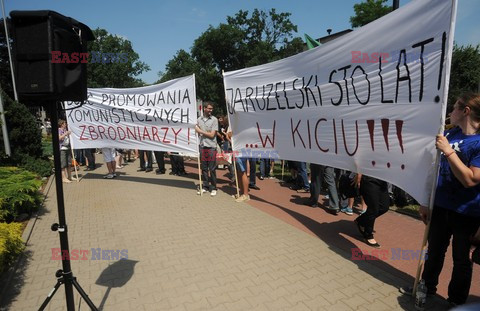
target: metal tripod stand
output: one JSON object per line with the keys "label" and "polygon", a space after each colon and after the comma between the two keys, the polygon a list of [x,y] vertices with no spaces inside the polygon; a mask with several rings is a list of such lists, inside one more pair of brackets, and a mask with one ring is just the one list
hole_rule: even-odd
{"label": "metal tripod stand", "polygon": [[[68,311],[75,311],[73,288],[74,286],[81,296],[92,310],[98,310],[76,280],[71,270],[66,220],[65,213],[63,190],[59,143],[59,134],[57,128],[52,131],[52,142],[54,157],[55,175],[57,202],[59,220],[59,224],[52,224],[51,230],[59,232],[62,260],[62,264],[63,270],[58,270],[55,274],[57,282],[44,301],[38,310],[44,310],[58,289],[63,284],[65,287],[66,303]],[[56,127],[58,123],[58,104],[55,100],[55,103],[51,103],[47,106],[51,116],[52,126]]]}

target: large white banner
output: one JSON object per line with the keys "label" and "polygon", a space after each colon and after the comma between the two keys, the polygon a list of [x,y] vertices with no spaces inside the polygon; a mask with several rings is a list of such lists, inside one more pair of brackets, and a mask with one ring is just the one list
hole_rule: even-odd
{"label": "large white banner", "polygon": [[145,87],[126,89],[116,89],[106,88],[88,89],[88,99],[86,103],[79,107],[79,103],[71,102],[66,103],[66,115],[68,126],[72,133],[72,140],[74,147],[78,149],[89,148],[100,148],[105,147],[191,153],[198,154],[198,148],[197,137],[194,129],[197,117],[195,86],[195,78],[193,74],[192,76],[176,79],[160,84]]}
{"label": "large white banner", "polygon": [[318,47],[286,59],[263,65],[225,73],[224,78],[228,112],[233,132],[234,150],[241,156],[271,156],[284,159],[311,162],[346,169],[382,179],[392,183],[407,191],[421,204],[427,205],[432,187],[436,152],[433,139],[443,124],[452,49],[456,2],[451,0],[417,0],[359,29]]}

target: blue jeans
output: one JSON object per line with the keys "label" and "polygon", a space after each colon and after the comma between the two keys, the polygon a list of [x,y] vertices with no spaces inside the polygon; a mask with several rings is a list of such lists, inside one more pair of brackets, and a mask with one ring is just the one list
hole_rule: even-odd
{"label": "blue jeans", "polygon": [[250,158],[249,160],[250,168],[249,185],[256,185],[256,158]]}
{"label": "blue jeans", "polygon": [[310,185],[308,179],[306,164],[306,162],[295,162],[297,163],[297,167],[298,175],[301,180],[301,187],[304,189],[310,189]]}
{"label": "blue jeans", "polygon": [[263,177],[269,176],[270,174],[271,165],[271,161],[268,157],[267,159],[261,159],[260,162],[260,175]]}
{"label": "blue jeans", "polygon": [[323,181],[326,183],[329,195],[329,204],[330,208],[337,210],[339,209],[339,200],[337,188],[336,183],[336,175],[335,168],[326,166],[324,166],[323,169]]}
{"label": "blue jeans", "polygon": [[216,157],[217,151],[213,148],[208,148],[200,147],[201,164],[202,178],[203,188],[210,191],[213,190],[217,190],[216,183],[217,185],[216,170]]}

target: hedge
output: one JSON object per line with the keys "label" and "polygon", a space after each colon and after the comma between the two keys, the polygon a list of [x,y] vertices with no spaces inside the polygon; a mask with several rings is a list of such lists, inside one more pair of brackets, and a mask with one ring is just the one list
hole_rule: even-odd
{"label": "hedge", "polygon": [[0,274],[14,264],[17,257],[21,254],[25,247],[21,237],[22,231],[22,225],[19,223],[0,223]]}
{"label": "hedge", "polygon": [[32,213],[40,208],[42,200],[42,195],[39,190],[39,189],[43,182],[34,174],[21,168],[11,167],[0,167],[0,222],[12,222],[19,214],[26,213]]}

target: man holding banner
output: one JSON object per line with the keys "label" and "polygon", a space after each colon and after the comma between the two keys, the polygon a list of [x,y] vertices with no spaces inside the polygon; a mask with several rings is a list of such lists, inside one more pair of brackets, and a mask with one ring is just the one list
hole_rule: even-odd
{"label": "man holding banner", "polygon": [[211,192],[211,196],[215,196],[217,194],[216,181],[216,149],[217,145],[216,138],[216,133],[218,129],[218,119],[212,115],[213,109],[213,103],[207,101],[204,111],[204,115],[198,118],[196,127],[194,128],[200,137],[200,150],[202,177],[203,184],[197,193],[200,194],[209,191]]}

